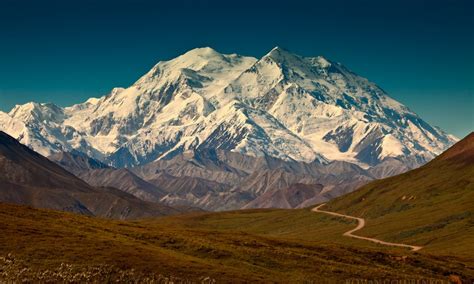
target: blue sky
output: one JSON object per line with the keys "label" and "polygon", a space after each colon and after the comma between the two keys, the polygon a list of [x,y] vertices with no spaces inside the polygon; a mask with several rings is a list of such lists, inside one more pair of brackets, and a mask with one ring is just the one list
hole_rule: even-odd
{"label": "blue sky", "polygon": [[277,45],[304,56],[322,55],[342,63],[357,73],[378,84],[394,98],[405,104],[430,123],[441,127],[448,132],[463,137],[474,129],[474,0],[389,0],[281,1],[166,1],[122,0],[110,1],[72,0],[66,1],[0,0],[0,110],[9,111],[14,105],[30,101],[51,102],[64,106],[83,101],[89,97],[105,95],[112,87],[130,85],[158,61],[172,58],[194,47],[210,46],[223,53],[236,53],[260,57]]}

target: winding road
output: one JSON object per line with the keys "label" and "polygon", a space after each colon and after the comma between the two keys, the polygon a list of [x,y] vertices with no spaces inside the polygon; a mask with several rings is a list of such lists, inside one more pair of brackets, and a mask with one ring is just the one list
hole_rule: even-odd
{"label": "winding road", "polygon": [[395,246],[400,247],[409,248],[413,251],[417,251],[421,249],[423,248],[421,246],[405,245],[407,244],[395,243],[387,242],[373,238],[366,237],[355,235],[353,233],[361,229],[365,226],[365,219],[347,215],[346,215],[328,211],[320,210],[321,207],[325,205],[325,203],[324,203],[312,209],[312,211],[331,215],[355,220],[359,221],[357,227],[346,232],[342,235],[344,236],[365,240],[384,245],[391,246]]}

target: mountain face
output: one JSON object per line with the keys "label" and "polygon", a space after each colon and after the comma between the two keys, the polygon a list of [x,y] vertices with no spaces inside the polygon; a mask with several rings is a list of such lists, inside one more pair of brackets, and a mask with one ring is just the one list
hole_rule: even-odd
{"label": "mountain face", "polygon": [[[315,161],[310,163],[294,161],[287,161],[269,156],[255,157],[222,150],[199,150],[192,153],[179,154],[170,159],[157,161],[129,169],[139,177],[167,192],[159,201],[172,206],[189,206],[215,211],[259,207],[274,207],[295,208],[330,199],[351,191],[375,178],[371,172],[351,163],[339,161],[335,161],[323,164]],[[294,198],[289,198],[290,193],[300,194]],[[378,166],[370,169],[378,171]],[[281,200],[288,197],[287,201]]]}
{"label": "mountain face", "polygon": [[[308,163],[294,161],[290,162],[271,157],[253,157],[221,150],[200,151],[177,155],[170,159],[157,161],[129,169],[108,167],[101,163],[78,153],[57,153],[48,158],[94,187],[114,187],[145,201],[154,202],[182,208],[197,207],[207,210],[224,210],[259,207],[273,207],[294,208],[328,200],[350,191],[374,179],[371,172],[349,163],[337,161],[324,164],[318,162]],[[376,170],[378,166],[370,169]],[[292,199],[291,194],[296,194]]]}
{"label": "mountain face", "polygon": [[[406,107],[389,97],[381,88],[352,72],[342,65],[320,57],[302,57],[277,47],[259,59],[232,54],[221,54],[210,48],[194,49],[172,60],[160,62],[129,88],[114,88],[111,93],[101,98],[93,98],[83,103],[64,108],[48,103],[31,103],[17,106],[8,113],[0,113],[0,128],[31,148],[46,156],[59,152],[79,151],[110,166],[119,167],[130,167],[167,159],[191,151],[217,149],[256,157],[269,156],[288,161],[320,162],[341,161],[355,163],[363,167],[374,166],[393,158],[416,167],[433,158],[455,142],[455,138],[428,124]],[[378,173],[390,172],[389,168]]]}
{"label": "mountain face", "polygon": [[152,202],[158,202],[163,197],[164,193],[159,187],[145,181],[133,173],[129,170],[124,168],[118,169],[110,167],[79,152],[72,153],[60,152],[49,156],[48,159],[54,162],[75,175],[90,185],[97,187],[113,187],[133,195],[142,200]]}
{"label": "mountain face", "polygon": [[295,183],[288,187],[278,190],[265,193],[249,203],[244,207],[245,209],[252,208],[272,208],[276,207],[289,209],[309,206],[316,203],[323,201],[328,199],[321,196],[324,187],[322,185],[314,184],[305,184]]}
{"label": "mountain face", "polygon": [[85,171],[96,169],[105,169],[112,168],[108,166],[79,152],[71,152],[73,153],[65,152],[58,152],[48,157],[48,159],[58,164],[71,173],[75,174],[76,176]]}
{"label": "mountain face", "polygon": [[180,210],[156,203],[145,202],[129,194],[114,188],[95,188],[91,186],[54,163],[25,146],[18,143],[15,139],[0,131],[0,202],[29,205],[34,207],[54,209],[110,218],[127,219],[167,215],[181,212]]}

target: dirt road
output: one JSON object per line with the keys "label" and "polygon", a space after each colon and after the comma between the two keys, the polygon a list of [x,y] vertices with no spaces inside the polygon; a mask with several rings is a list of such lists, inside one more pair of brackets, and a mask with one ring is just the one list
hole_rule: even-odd
{"label": "dirt road", "polygon": [[343,234],[345,236],[364,240],[369,241],[380,244],[389,246],[393,246],[409,248],[413,251],[417,251],[421,249],[423,248],[420,246],[415,246],[397,243],[386,242],[384,241],[373,238],[366,237],[355,235],[353,233],[361,229],[365,226],[365,219],[347,215],[346,215],[328,211],[320,210],[321,207],[325,205],[325,203],[324,203],[312,209],[312,211],[331,215],[351,219],[357,220],[359,222],[358,223],[357,227],[348,231]]}

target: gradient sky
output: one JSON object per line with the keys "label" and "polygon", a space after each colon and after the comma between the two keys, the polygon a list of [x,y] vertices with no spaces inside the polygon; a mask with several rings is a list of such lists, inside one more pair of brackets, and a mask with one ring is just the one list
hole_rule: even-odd
{"label": "gradient sky", "polygon": [[128,86],[160,60],[167,60],[195,47],[210,46],[223,53],[236,53],[260,57],[277,45],[304,56],[322,55],[339,62],[385,89],[391,96],[409,107],[430,123],[460,137],[474,130],[474,0],[388,0],[284,1],[207,1],[79,0],[58,1],[46,0],[0,0],[0,110],[9,111],[14,105],[30,101],[51,102],[64,106],[83,101],[90,97],[103,95],[116,86]]}

